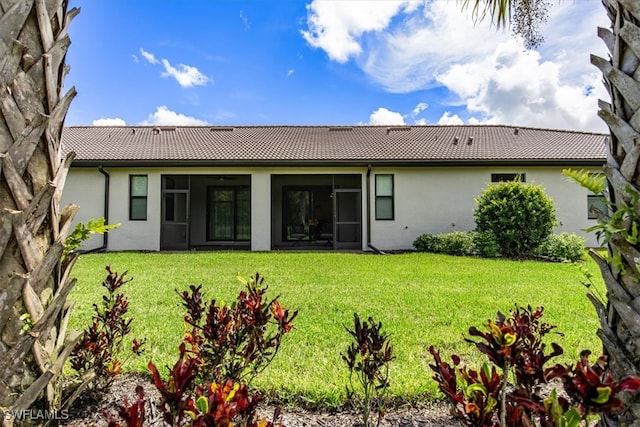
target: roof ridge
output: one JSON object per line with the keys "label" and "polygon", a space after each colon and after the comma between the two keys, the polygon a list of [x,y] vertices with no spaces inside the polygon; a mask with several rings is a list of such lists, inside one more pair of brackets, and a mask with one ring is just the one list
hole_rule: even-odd
{"label": "roof ridge", "polygon": [[389,128],[399,127],[416,128],[446,128],[473,129],[490,128],[521,129],[548,132],[556,132],[605,136],[609,133],[566,129],[560,129],[525,126],[501,124],[446,124],[442,125],[434,124],[415,124],[393,125],[374,125],[366,124],[344,125],[268,125],[157,125],[112,125],[106,126],[84,125],[72,125],[64,126],[64,128],[77,129],[131,129],[135,128],[148,129],[163,128],[170,127],[178,129],[198,129],[221,128],[258,129],[262,128],[269,129],[275,129],[279,128],[286,129],[296,128],[301,129],[319,129],[342,128],[365,129],[369,128],[386,130]]}

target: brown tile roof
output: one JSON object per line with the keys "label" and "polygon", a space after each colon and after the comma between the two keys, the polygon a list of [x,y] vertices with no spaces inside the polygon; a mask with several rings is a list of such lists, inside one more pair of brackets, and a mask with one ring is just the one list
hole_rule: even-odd
{"label": "brown tile roof", "polygon": [[456,163],[494,162],[503,163],[601,163],[606,157],[605,134],[505,126],[480,125],[482,126],[241,126],[230,127],[210,126],[159,127],[137,126],[115,127],[66,127],[63,132],[63,147],[65,151],[76,151],[76,165],[115,164],[213,164],[218,163],[241,164],[268,163],[272,164],[319,163]]}

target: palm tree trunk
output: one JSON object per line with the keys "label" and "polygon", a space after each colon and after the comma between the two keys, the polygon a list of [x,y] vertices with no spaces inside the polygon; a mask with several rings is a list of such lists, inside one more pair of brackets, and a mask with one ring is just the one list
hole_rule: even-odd
{"label": "palm tree trunk", "polygon": [[[627,375],[640,375],[640,244],[632,237],[633,227],[640,225],[640,204],[637,198],[640,193],[640,4],[637,0],[602,0],[611,21],[611,29],[598,28],[598,35],[605,42],[611,58],[607,60],[592,55],[591,62],[602,71],[605,84],[611,96],[611,104],[601,101],[599,115],[609,126],[611,133],[605,170],[609,184],[609,199],[612,203],[611,212],[627,211],[620,225],[624,230],[612,234],[608,243],[609,257],[605,259],[594,252],[592,256],[600,267],[607,290],[607,304],[590,295],[599,316],[601,328],[598,333],[609,357],[609,365],[617,379]],[[629,410],[616,419],[603,419],[603,425],[640,425],[640,400],[628,397]]]}
{"label": "palm tree trunk", "polygon": [[[64,181],[73,156],[61,159],[60,139],[65,115],[75,92],[73,88],[61,97],[61,90],[67,70],[64,61],[70,42],[66,29],[79,9],[68,10],[67,0],[0,0],[0,407],[4,410],[20,410],[35,408],[53,410],[59,407],[61,395],[60,376],[63,364],[76,338],[67,336],[66,328],[70,307],[66,298],[74,283],[68,274],[76,258],[72,257],[62,262],[64,243],[77,207],[71,206],[60,210],[60,200]],[[3,425],[11,425],[12,421],[6,418]]]}

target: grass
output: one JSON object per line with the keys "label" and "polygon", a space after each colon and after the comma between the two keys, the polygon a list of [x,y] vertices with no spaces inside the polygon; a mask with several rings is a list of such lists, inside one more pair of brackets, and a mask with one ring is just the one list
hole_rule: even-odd
{"label": "grass", "polygon": [[[109,264],[114,271],[126,271],[134,280],[123,288],[130,300],[130,313],[134,319],[132,337],[146,337],[148,351],[143,357],[129,360],[128,369],[145,372],[149,357],[159,366],[173,366],[184,329],[180,301],[173,289],[186,290],[190,284],[202,284],[206,298],[232,302],[243,286],[235,277],[238,273],[246,277],[258,272],[266,278],[271,296],[279,295],[283,306],[299,311],[295,330],[287,336],[273,364],[256,381],[255,385],[267,392],[277,392],[281,399],[323,406],[337,406],[344,401],[348,371],[339,354],[346,351],[350,339],[343,326],[352,326],[354,311],[364,318],[370,315],[383,323],[383,331],[390,333],[396,359],[392,364],[390,393],[395,397],[414,402],[432,398],[438,394],[430,369],[427,348],[433,344],[446,359],[453,351],[474,366],[483,360],[463,338],[470,325],[481,326],[499,310],[506,313],[516,305],[542,305],[545,309],[545,320],[565,334],[554,338],[566,351],[560,362],[571,363],[576,361],[580,350],[588,348],[598,353],[602,347],[595,334],[598,324],[595,312],[585,296],[584,277],[577,267],[569,264],[470,258],[418,253],[383,256],[350,253],[252,252],[193,252],[189,253],[111,253],[82,255],[74,269],[78,282],[70,298],[77,302],[71,324],[71,329],[82,330],[89,324],[93,303],[98,301],[102,292],[100,284],[106,275],[105,265]],[[599,279],[595,285],[602,295],[603,285],[594,262],[588,261],[585,266]]]}

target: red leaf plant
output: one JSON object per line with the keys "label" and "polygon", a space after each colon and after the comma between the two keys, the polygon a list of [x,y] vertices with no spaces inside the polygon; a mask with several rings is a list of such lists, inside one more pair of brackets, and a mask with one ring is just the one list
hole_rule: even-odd
{"label": "red leaf plant", "polygon": [[[113,271],[110,266],[105,266],[108,274],[102,284],[108,293],[102,296],[101,304],[93,304],[94,312],[91,325],[84,331],[81,338],[74,347],[69,358],[72,368],[83,376],[93,372],[94,376],[90,383],[93,388],[89,391],[95,394],[99,394],[108,390],[117,375],[121,374],[123,365],[127,358],[122,358],[125,339],[130,333],[133,319],[128,316],[129,303],[127,297],[120,291],[123,286],[132,280],[126,278],[127,272],[120,274]],[[133,339],[132,354],[138,355],[142,353],[145,340],[140,341]]]}
{"label": "red leaf plant", "polygon": [[610,369],[600,373],[599,365],[591,366],[583,361],[578,361],[573,369],[557,367],[563,381],[565,391],[577,404],[581,413],[608,413],[618,411],[623,408],[623,401],[617,396],[622,392],[637,393],[640,389],[640,378],[633,376],[627,376],[615,382]]}
{"label": "red leaf plant", "polygon": [[275,427],[274,423],[279,416],[279,410],[274,413],[274,422],[257,418],[256,413],[258,403],[263,399],[259,393],[252,393],[246,385],[228,380],[225,384],[211,383],[204,387],[197,386],[195,399],[190,399],[187,413],[192,419],[191,426],[198,427],[224,427],[240,425],[248,427]]}
{"label": "red leaf plant", "polygon": [[155,386],[161,394],[162,399],[158,406],[163,413],[164,420],[171,425],[180,425],[184,416],[184,412],[188,407],[189,394],[195,378],[194,372],[197,366],[198,361],[186,354],[185,344],[183,343],[179,347],[180,355],[178,360],[170,371],[170,375],[167,381],[163,381],[155,365],[150,360],[148,367],[151,372]]}
{"label": "red leaf plant", "polygon": [[468,426],[495,426],[499,425],[494,422],[497,409],[498,398],[502,382],[502,377],[497,371],[495,367],[484,364],[480,371],[470,370],[461,365],[461,358],[455,354],[451,356],[453,364],[442,361],[439,352],[430,345],[429,350],[436,363],[429,365],[435,374],[433,378],[437,382],[440,389],[452,404],[452,415]]}
{"label": "red leaf plant", "polygon": [[[126,397],[123,405],[118,407],[118,414],[127,427],[142,427],[145,419],[145,407],[144,390],[140,385],[136,387],[137,400],[130,406]],[[105,410],[104,414],[108,421],[108,427],[122,427],[122,425],[115,420],[111,413]]]}
{"label": "red leaf plant", "polygon": [[277,297],[269,301],[264,298],[269,286],[264,285],[264,278],[257,273],[251,279],[238,278],[247,288],[240,292],[235,302],[230,306],[218,303],[213,299],[208,305],[204,300],[201,290],[202,286],[191,286],[189,291],[178,292],[186,311],[184,318],[190,329],[186,332],[184,340],[188,345],[188,351],[200,361],[196,375],[199,381],[223,383],[228,379],[249,383],[271,363],[279,348],[284,335],[293,329],[293,321],[299,312],[291,312],[280,304]]}
{"label": "red leaf plant", "polygon": [[[464,338],[468,342],[473,343],[479,351],[485,354],[493,366],[485,363],[479,372],[463,366],[458,355],[452,355],[453,366],[443,361],[432,345],[429,349],[436,363],[430,365],[439,388],[453,405],[453,415],[468,426],[531,426],[552,427],[558,425],[574,425],[592,414],[610,414],[623,406],[618,394],[622,392],[634,393],[640,390],[640,378],[628,376],[616,382],[601,362],[590,367],[588,360],[588,352],[583,352],[581,361],[573,368],[557,364],[551,367],[544,367],[550,360],[564,352],[557,343],[551,343],[551,350],[548,354],[542,338],[556,327],[540,321],[544,313],[541,307],[533,308],[516,307],[508,317],[498,312],[495,322],[489,319],[485,332],[471,326],[469,335],[478,339]],[[568,399],[558,397],[555,392],[549,397],[543,396],[541,385],[561,377]],[[498,373],[496,367],[503,371]]]}

